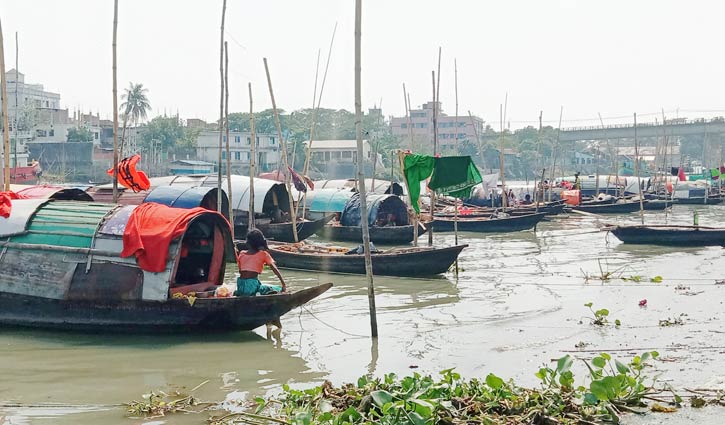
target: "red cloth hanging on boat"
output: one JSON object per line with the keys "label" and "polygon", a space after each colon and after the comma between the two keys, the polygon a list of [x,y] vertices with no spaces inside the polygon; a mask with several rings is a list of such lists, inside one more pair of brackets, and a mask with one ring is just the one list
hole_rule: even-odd
{"label": "red cloth hanging on boat", "polygon": [[682,167],[680,167],[678,171],[678,177],[679,181],[685,181],[687,180],[685,175],[684,168]]}
{"label": "red cloth hanging on boat", "polygon": [[12,207],[12,200],[21,199],[26,199],[27,197],[16,193],[12,191],[7,191],[3,192],[0,192],[0,217],[8,218],[10,215]]}
{"label": "red cloth hanging on boat", "polygon": [[175,208],[155,203],[144,203],[133,210],[126,225],[123,236],[123,249],[120,257],[136,256],[139,267],[144,270],[152,272],[161,272],[165,270],[167,261],[169,246],[173,240],[183,235],[190,221],[199,215],[212,213],[222,215],[217,212],[198,207],[190,209]]}
{"label": "red cloth hanging on boat", "polygon": [[[125,187],[130,189],[136,192],[150,189],[150,182],[146,174],[142,171],[136,170],[136,166],[141,157],[140,155],[136,154],[130,157],[125,158],[118,163],[118,182]],[[107,174],[113,176],[114,172],[112,168],[107,171]]]}

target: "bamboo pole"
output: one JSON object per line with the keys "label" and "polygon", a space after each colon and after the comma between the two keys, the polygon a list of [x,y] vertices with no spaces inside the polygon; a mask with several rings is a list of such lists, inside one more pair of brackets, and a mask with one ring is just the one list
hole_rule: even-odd
{"label": "bamboo pole", "polygon": [[556,161],[558,154],[558,150],[560,138],[561,123],[563,114],[563,106],[561,106],[560,111],[560,115],[559,122],[557,130],[557,135],[555,147],[552,153],[553,158],[552,159],[552,170],[551,170],[549,187],[548,201],[551,201],[552,190],[554,181],[554,177],[556,165]]}
{"label": "bamboo pole", "polygon": [[[502,208],[505,213],[508,202],[508,195],[506,189],[505,179],[504,156],[504,113],[503,111],[504,107],[502,103],[500,106],[500,145],[499,150],[500,172],[500,176],[502,188]],[[506,99],[507,101],[507,94]]]}
{"label": "bamboo pole", "polygon": [[[607,141],[607,148],[609,149],[610,144],[610,140],[606,135],[606,130],[601,115],[602,114],[598,112],[598,116],[604,133]],[[615,188],[617,187],[618,183],[618,170],[616,170],[616,175]],[[617,163],[618,159],[618,148],[614,160],[615,164]],[[609,192],[609,177],[607,180],[607,195]]]}
{"label": "bamboo pole", "polygon": [[0,93],[2,95],[3,137],[3,181],[4,191],[10,191],[10,173],[9,169],[10,151],[9,133],[8,110],[7,101],[8,103],[7,90],[7,86],[5,70],[4,47],[4,42],[1,22],[0,25],[0,82],[1,86]]}
{"label": "bamboo pole", "polygon": [[285,184],[288,196],[289,208],[293,230],[294,241],[299,243],[296,221],[296,213],[293,203],[293,199],[291,191],[291,173],[290,175],[287,155],[286,142],[283,138],[279,116],[273,91],[272,83],[266,58],[263,58],[264,65],[271,99],[273,108],[273,112],[279,140],[282,148],[282,153],[285,176]]}
{"label": "bamboo pole", "polygon": [[[437,109],[436,86],[435,71],[432,71],[432,84],[433,92],[432,90],[433,102],[433,151],[434,157],[437,153]],[[431,190],[429,200],[430,198],[430,209],[429,207],[430,215],[430,228],[428,232],[428,244],[431,245],[433,244],[433,228],[432,224],[434,219],[434,214],[436,199],[435,192]]]}
{"label": "bamboo pole", "polygon": [[[225,90],[224,77],[224,33],[226,4],[226,0],[223,0],[220,31],[220,61],[219,65],[220,81],[220,106],[219,129],[218,154],[217,187],[218,193],[222,193],[222,172],[221,168],[222,164],[222,147],[224,128],[224,94]],[[217,204],[217,211],[222,211],[222,197],[218,195]]]}
{"label": "bamboo pole", "polygon": [[248,230],[251,230],[255,228],[255,212],[254,205],[255,207],[254,190],[254,180],[256,173],[256,137],[254,115],[253,108],[252,85],[248,82],[249,102],[250,110],[249,114],[250,118],[250,130],[251,134],[250,143],[250,170],[249,168],[250,186],[249,213],[248,222]]}
{"label": "bamboo pole", "polygon": [[459,132],[458,125],[459,103],[458,94],[458,89],[457,66],[457,59],[454,58],[454,81],[455,103],[455,122],[454,126],[455,130],[455,139],[454,137],[456,148],[456,154],[460,156],[460,147],[458,141],[458,136]]}
{"label": "bamboo pole", "polygon": [[[542,140],[543,122],[543,110],[541,110],[539,116],[539,127],[537,135],[537,168],[543,168],[543,163],[541,155]],[[535,177],[534,186],[534,201],[537,214],[538,212],[538,205],[541,198],[543,198],[543,171],[542,172],[542,178],[539,183],[540,183],[542,190],[542,197],[539,199],[539,191],[537,183]],[[538,177],[538,175],[535,176]]]}
{"label": "bamboo pole", "polygon": [[[226,138],[226,171],[229,221],[231,225],[231,230],[232,240],[235,236],[234,227],[233,200],[231,172],[230,134],[228,116],[229,93],[228,78],[228,46],[226,40],[224,43],[224,55],[225,59],[224,72],[224,86],[225,94],[224,117],[224,123]],[[222,197],[222,192],[218,190],[218,196],[220,200]],[[221,214],[221,209],[218,210]]]}
{"label": "bamboo pole", "polygon": [[410,114],[409,97],[407,93],[405,83],[403,83],[403,89],[405,108],[407,125],[408,129],[409,139],[409,148],[412,153],[414,149],[414,141],[412,125]]}
{"label": "bamboo pole", "polygon": [[637,126],[637,116],[634,112],[634,133],[635,155],[635,175],[637,179],[638,185],[638,193],[639,197],[640,209],[639,213],[642,225],[644,225],[644,219],[643,198],[641,180],[639,174],[639,156],[638,149]]}
{"label": "bamboo pole", "polygon": [[364,174],[363,147],[362,132],[361,81],[361,26],[362,0],[355,0],[355,7],[355,116],[355,122],[358,160],[357,165],[357,170],[361,202],[362,228],[365,262],[366,276],[368,284],[368,295],[371,326],[371,336],[376,339],[378,335],[376,312],[372,265],[370,249],[370,242],[368,216],[366,200],[366,192]]}
{"label": "bamboo pole", "polygon": [[18,141],[18,77],[18,73],[19,63],[18,65],[19,49],[18,34],[16,30],[15,37],[15,96],[15,113],[13,129],[15,134],[13,152],[14,150],[14,166],[13,179],[17,184],[18,151],[17,145]]}
{"label": "bamboo pole", "polygon": [[[113,202],[117,204],[119,195],[118,190],[118,165],[119,161],[118,142],[118,108],[117,85],[117,35],[118,13],[118,0],[114,0],[113,40],[112,43],[112,63],[113,85],[112,91],[113,95],[113,180],[112,184],[113,190]],[[4,68],[3,71],[2,69],[4,79]]]}
{"label": "bamboo pole", "polygon": [[666,119],[664,113],[664,109],[662,109],[663,127],[663,138],[664,144],[663,142],[664,147],[663,160],[663,187],[665,194],[665,218],[667,219],[668,212],[667,209],[667,178],[668,174],[667,167],[667,153],[669,141],[667,137],[666,128]]}
{"label": "bamboo pole", "polygon": [[[314,83],[313,96],[313,100],[311,109],[312,113],[311,115],[310,134],[312,134],[314,126],[316,121],[315,117],[316,113],[317,91],[319,72],[319,68],[321,53],[321,49],[318,49],[316,64],[316,69]],[[294,170],[296,163],[296,155],[297,143],[294,143],[293,147],[292,156],[292,166]],[[306,164],[306,159],[303,165],[303,169]],[[306,158],[307,156],[305,151]]]}

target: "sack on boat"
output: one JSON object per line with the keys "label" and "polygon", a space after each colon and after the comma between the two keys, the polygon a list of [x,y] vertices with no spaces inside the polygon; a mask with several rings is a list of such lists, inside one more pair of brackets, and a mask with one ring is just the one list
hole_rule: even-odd
{"label": "sack on boat", "polygon": [[232,297],[237,288],[236,287],[236,282],[233,284],[225,283],[217,288],[216,289],[214,293],[214,296],[220,298],[228,297]]}

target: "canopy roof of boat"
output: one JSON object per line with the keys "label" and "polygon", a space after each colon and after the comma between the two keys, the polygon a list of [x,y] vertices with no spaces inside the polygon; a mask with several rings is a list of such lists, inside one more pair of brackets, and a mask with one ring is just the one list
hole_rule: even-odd
{"label": "canopy roof of boat", "polygon": [[[321,180],[315,181],[315,190],[322,189],[349,189],[356,188],[357,179],[338,179],[334,180]],[[366,191],[373,193],[385,193],[391,187],[391,181],[378,179],[373,180],[372,178],[365,179]],[[401,195],[406,193],[402,185],[396,182],[393,182],[393,193]]]}
{"label": "canopy roof of boat", "polygon": [[[119,206],[114,204],[78,201],[70,201],[39,199],[21,199],[13,201],[9,218],[0,217],[0,237],[9,239],[14,243],[81,248],[93,248],[96,239],[100,237],[118,237],[122,236],[132,212],[137,206]],[[201,219],[215,224],[225,233],[227,261],[235,261],[228,223],[217,214],[209,212],[203,214],[188,224],[187,228],[195,221]]]}
{"label": "canopy roof of boat", "polygon": [[[379,220],[383,220],[386,225],[391,214],[396,225],[409,225],[407,206],[399,196],[386,194],[371,194],[366,197],[366,201],[368,210],[368,224],[375,225]],[[360,197],[358,193],[354,193],[345,206],[341,214],[340,223],[345,226],[361,226],[361,215],[362,217]]]}
{"label": "canopy roof of boat", "polygon": [[25,186],[14,189],[17,194],[26,198],[41,199],[74,200],[89,201],[93,201],[92,197],[83,190],[77,188],[54,185],[32,185],[30,186]]}
{"label": "canopy roof of boat", "polygon": [[345,188],[339,189],[335,188],[319,189],[316,188],[314,191],[307,191],[307,207],[310,212],[342,212],[345,206],[350,199],[356,192],[351,188]]}

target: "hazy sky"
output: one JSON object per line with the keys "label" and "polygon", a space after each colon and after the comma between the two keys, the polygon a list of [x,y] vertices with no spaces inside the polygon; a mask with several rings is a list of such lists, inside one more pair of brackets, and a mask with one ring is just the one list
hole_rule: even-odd
{"label": "hazy sky", "polygon": [[[593,125],[599,111],[605,117],[629,117],[637,111],[642,121],[653,120],[663,107],[670,118],[724,115],[725,29],[722,24],[725,1],[620,0],[596,1],[574,0],[363,0],[363,108],[382,102],[385,115],[403,115],[402,82],[406,83],[414,108],[432,99],[431,71],[436,67],[438,47],[442,46],[441,99],[445,113],[454,114],[454,57],[458,63],[459,109],[462,116],[470,110],[498,128],[499,106],[508,92],[508,116],[512,129],[537,122],[540,109],[544,111],[544,122],[557,123],[560,105],[564,105],[564,126]],[[334,24],[338,24],[322,106],[354,110],[353,71],[354,0],[228,0],[226,29],[230,58],[230,111],[248,110],[247,81],[253,84],[256,111],[271,106],[261,58],[268,57],[278,106],[287,110],[311,107],[317,51],[322,48],[322,70]],[[155,113],[179,113],[183,118],[200,117],[212,122],[219,117],[219,35],[221,0],[119,0],[118,82],[120,91],[131,81],[145,84]],[[62,104],[72,110],[78,108],[110,117],[112,109],[111,55],[113,0],[3,0],[0,5],[6,52],[6,70],[15,67],[15,31],[20,37],[20,67],[28,82],[43,83],[47,90],[60,92]]]}

